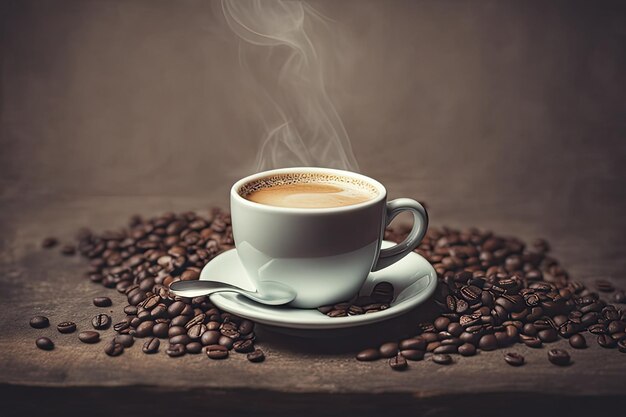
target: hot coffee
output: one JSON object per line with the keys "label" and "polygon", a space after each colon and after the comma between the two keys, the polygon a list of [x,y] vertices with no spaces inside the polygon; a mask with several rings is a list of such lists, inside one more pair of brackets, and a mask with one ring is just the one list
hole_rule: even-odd
{"label": "hot coffee", "polygon": [[336,176],[316,174],[290,174],[265,178],[246,185],[240,192],[243,197],[250,201],[271,206],[297,208],[331,208],[348,206],[368,201],[376,196],[377,192],[370,184],[350,178]]}

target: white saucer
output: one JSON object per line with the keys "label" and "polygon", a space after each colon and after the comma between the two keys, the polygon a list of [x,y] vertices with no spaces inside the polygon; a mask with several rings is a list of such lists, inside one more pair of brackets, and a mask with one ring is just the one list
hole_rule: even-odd
{"label": "white saucer", "polygon": [[[374,313],[334,318],[329,317],[315,309],[299,309],[286,306],[268,306],[257,303],[237,294],[224,292],[210,295],[210,299],[215,306],[225,311],[256,322],[272,326],[296,329],[337,329],[365,325],[389,319],[411,310],[429,298],[435,290],[437,283],[437,274],[428,261],[415,252],[411,252],[400,261],[382,270],[370,273],[361,290],[361,295],[369,295],[374,285],[378,282],[386,281],[393,284],[395,291],[395,297],[388,309]],[[203,269],[199,279],[225,282],[254,292],[254,287],[240,262],[234,248],[219,255],[208,263]],[[391,246],[395,243],[384,241],[383,248]]]}

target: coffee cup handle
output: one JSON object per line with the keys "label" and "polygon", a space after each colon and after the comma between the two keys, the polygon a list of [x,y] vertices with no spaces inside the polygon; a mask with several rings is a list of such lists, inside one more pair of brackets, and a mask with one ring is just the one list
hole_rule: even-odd
{"label": "coffee cup handle", "polygon": [[400,260],[417,247],[422,240],[426,233],[428,225],[428,214],[424,207],[418,202],[412,199],[406,198],[400,198],[387,202],[385,220],[385,227],[389,225],[394,218],[400,213],[407,210],[413,214],[414,222],[412,229],[404,241],[390,248],[381,249],[377,260],[371,271],[377,271],[387,267]]}

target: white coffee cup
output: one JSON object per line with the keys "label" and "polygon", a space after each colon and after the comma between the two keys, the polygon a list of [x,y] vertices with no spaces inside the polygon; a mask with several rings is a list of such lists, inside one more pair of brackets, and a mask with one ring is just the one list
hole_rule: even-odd
{"label": "white coffee cup", "polygon": [[[363,175],[347,171],[322,168],[301,167],[279,169],[258,173],[239,180],[231,188],[230,198],[233,233],[238,256],[253,283],[265,281],[274,281],[289,285],[298,294],[289,306],[301,308],[314,308],[347,300],[357,294],[370,272],[382,269],[400,260],[416,247],[425,235],[428,224],[427,212],[421,204],[412,199],[401,198],[386,202],[387,192],[382,183]],[[373,198],[362,203],[332,208],[302,208],[280,207],[262,204],[248,200],[242,195],[247,185],[256,183],[262,179],[284,174],[321,174],[341,177],[367,184],[374,191]],[[404,241],[390,248],[380,250],[386,226],[402,211],[413,213],[414,223],[412,230]]]}

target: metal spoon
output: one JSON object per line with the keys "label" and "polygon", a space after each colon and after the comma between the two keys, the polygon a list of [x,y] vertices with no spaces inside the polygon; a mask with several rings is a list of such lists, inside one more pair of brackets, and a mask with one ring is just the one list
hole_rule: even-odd
{"label": "metal spoon", "polygon": [[272,305],[281,305],[286,304],[295,299],[296,295],[295,291],[283,284],[271,281],[264,281],[258,283],[256,292],[248,291],[236,286],[220,282],[207,280],[199,281],[178,281],[171,284],[170,289],[175,295],[191,298],[210,294],[218,292],[235,292],[261,304]]}

